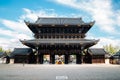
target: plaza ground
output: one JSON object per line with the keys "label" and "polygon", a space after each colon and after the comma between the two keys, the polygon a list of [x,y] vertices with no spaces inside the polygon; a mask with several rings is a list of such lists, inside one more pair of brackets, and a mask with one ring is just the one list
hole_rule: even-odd
{"label": "plaza ground", "polygon": [[70,65],[72,64],[66,65],[49,65],[45,64],[47,65],[33,64],[23,64],[25,65],[21,64],[0,64],[0,80],[120,80],[120,65],[103,64],[84,64],[76,65],[77,64]]}

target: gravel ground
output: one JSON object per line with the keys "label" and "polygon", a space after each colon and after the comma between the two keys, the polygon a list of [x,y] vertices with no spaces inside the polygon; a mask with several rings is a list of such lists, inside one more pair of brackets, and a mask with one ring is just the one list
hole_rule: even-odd
{"label": "gravel ground", "polygon": [[36,64],[32,65],[28,64],[22,65],[24,64],[0,64],[0,80],[120,80],[120,65],[114,65],[98,64],[87,64],[75,65],[77,64],[71,65],[44,65]]}

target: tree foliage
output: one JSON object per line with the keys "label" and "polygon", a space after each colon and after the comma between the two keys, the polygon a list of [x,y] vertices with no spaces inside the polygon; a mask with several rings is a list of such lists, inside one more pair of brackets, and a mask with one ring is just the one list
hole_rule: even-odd
{"label": "tree foliage", "polygon": [[0,52],[4,52],[3,48],[1,46],[0,48]]}
{"label": "tree foliage", "polygon": [[119,52],[119,48],[118,47],[114,47],[112,44],[110,44],[108,45],[103,46],[103,47],[105,50],[106,51],[110,54],[115,54],[118,50]]}
{"label": "tree foliage", "polygon": [[10,49],[6,50],[4,50],[1,46],[0,48],[0,52],[4,52],[5,57],[6,56],[9,56],[12,51]]}

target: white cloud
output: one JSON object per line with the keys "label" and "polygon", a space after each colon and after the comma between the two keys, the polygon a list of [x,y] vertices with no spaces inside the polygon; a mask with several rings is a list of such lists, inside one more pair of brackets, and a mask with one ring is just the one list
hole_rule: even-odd
{"label": "white cloud", "polygon": [[[72,13],[68,15],[66,14],[61,15],[56,13],[54,9],[44,9],[36,10],[32,10],[25,8],[23,8],[24,14],[20,16],[19,22],[20,21],[21,22],[25,20],[32,21],[32,22],[36,21],[38,17],[70,17],[68,16],[72,17],[70,16],[74,17],[77,17],[76,14]],[[78,14],[77,13],[77,15],[78,15]]]}
{"label": "white cloud", "polygon": [[12,32],[11,30],[7,30],[3,29],[0,28],[0,35],[2,36],[6,36],[13,37],[13,34],[16,34],[16,32]]}
{"label": "white cloud", "polygon": [[[72,7],[73,8],[80,10],[85,11],[91,15],[93,19],[94,20],[95,20],[98,27],[103,31],[114,34],[119,34],[119,32],[120,31],[116,30],[116,24],[119,24],[119,20],[120,22],[119,17],[120,17],[118,12],[119,11],[113,11],[112,9],[112,5],[111,0],[80,0],[82,1],[78,0],[55,0],[53,1],[59,4],[61,4]],[[116,15],[114,14],[118,14],[119,15]]]}
{"label": "white cloud", "polygon": [[19,40],[20,39],[12,38],[13,39],[0,38],[0,45],[3,49],[8,50],[6,49],[11,49],[12,50],[17,47],[18,48],[26,47],[27,46],[23,46]]}
{"label": "white cloud", "polygon": [[38,17],[53,17],[58,16],[54,11],[53,9],[44,9],[36,10],[36,11],[25,8],[23,8],[23,12],[24,10],[25,14],[24,13],[21,17],[20,15],[20,20],[23,20],[21,21],[26,20],[27,20],[27,19],[32,21],[36,21]]}
{"label": "white cloud", "polygon": [[103,36],[99,37],[95,34],[89,33],[86,38],[87,39],[95,39],[100,41],[95,45],[91,47],[96,48],[103,48],[103,46],[111,44],[115,47],[118,47],[120,50],[120,44],[119,46],[120,42],[120,39],[119,38],[115,38],[112,36]]}
{"label": "white cloud", "polygon": [[104,38],[106,37],[97,37],[101,40],[98,42],[99,43],[94,46],[93,47],[97,48],[95,47],[99,48],[103,48],[103,46],[111,44],[116,47],[119,47],[120,50],[120,45],[117,44],[120,44],[120,40],[118,39],[113,39],[108,37]]}
{"label": "white cloud", "polygon": [[1,29],[0,27],[0,36],[5,36],[13,38],[21,39],[26,38],[26,39],[30,39],[31,37],[26,34],[20,33],[16,31],[16,33],[14,30],[14,32],[10,30]]}
{"label": "white cloud", "polygon": [[[118,10],[115,15],[116,17],[116,25],[120,27],[120,10]],[[118,25],[118,23],[119,23],[119,24]]]}
{"label": "white cloud", "polygon": [[29,9],[25,8],[23,8],[23,9],[25,13],[25,15],[24,13],[21,17],[20,15],[20,20],[22,20],[22,21],[28,18],[29,19],[33,21],[37,20],[38,16]]}
{"label": "white cloud", "polygon": [[[18,47],[26,47],[24,46],[23,46],[19,40],[22,39],[31,39],[31,37],[25,34],[20,33],[16,31],[17,32],[10,31],[12,30],[8,30],[2,29],[0,27],[0,46],[1,46],[5,49],[12,49],[13,51],[13,48]],[[2,37],[1,38],[1,36],[2,36]]]}
{"label": "white cloud", "polygon": [[22,32],[20,33],[24,32],[29,33],[30,31],[27,27],[24,22],[14,21],[5,19],[1,19],[1,23],[8,28],[12,30],[18,32]]}
{"label": "white cloud", "polygon": [[[58,15],[54,12],[55,11],[51,9],[47,9],[43,10],[44,9],[38,10],[36,11],[25,8],[24,9],[23,8],[24,14],[20,16],[20,19],[19,17],[18,21],[4,19],[0,19],[1,24],[2,24],[6,27],[8,27],[4,29],[0,28],[0,36],[3,36],[1,37],[0,38],[0,46],[1,46],[5,49],[13,49],[17,47],[25,47],[27,46],[23,46],[21,42],[18,40],[23,39],[33,39],[32,37],[32,33],[29,29],[24,22],[24,20],[34,21],[39,17],[37,16],[42,17],[54,17]],[[9,39],[7,38],[10,37]]]}

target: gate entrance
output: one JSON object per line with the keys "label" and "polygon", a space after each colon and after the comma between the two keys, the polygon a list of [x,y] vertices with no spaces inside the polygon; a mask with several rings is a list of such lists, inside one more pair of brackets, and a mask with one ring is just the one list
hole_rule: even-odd
{"label": "gate entrance", "polygon": [[55,55],[55,64],[64,64],[65,60],[65,56],[63,55]]}
{"label": "gate entrance", "polygon": [[50,55],[44,55],[43,58],[43,63],[46,64],[50,64]]}
{"label": "gate entrance", "polygon": [[70,55],[69,62],[71,64],[76,64],[76,55]]}

